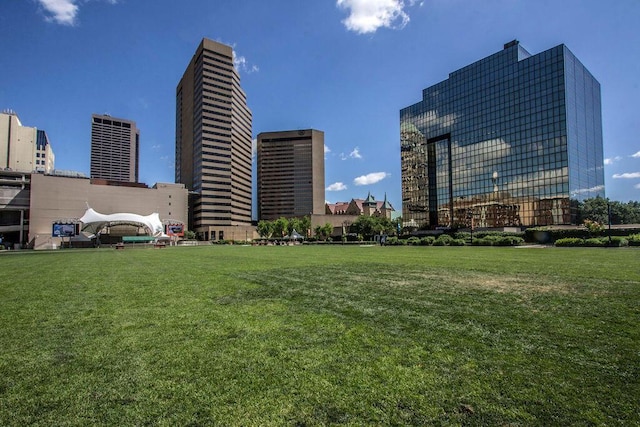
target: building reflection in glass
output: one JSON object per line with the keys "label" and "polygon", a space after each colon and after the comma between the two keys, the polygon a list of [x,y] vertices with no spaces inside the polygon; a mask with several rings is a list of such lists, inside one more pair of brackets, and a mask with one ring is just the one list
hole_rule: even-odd
{"label": "building reflection in glass", "polygon": [[600,88],[597,81],[563,44],[536,55],[531,55],[514,40],[499,52],[450,74],[448,79],[423,91],[423,101],[400,110],[400,124],[403,218],[405,222],[429,228],[444,227],[469,227],[472,219],[475,227],[501,227],[570,224],[575,222],[575,201],[604,195],[604,185]]}

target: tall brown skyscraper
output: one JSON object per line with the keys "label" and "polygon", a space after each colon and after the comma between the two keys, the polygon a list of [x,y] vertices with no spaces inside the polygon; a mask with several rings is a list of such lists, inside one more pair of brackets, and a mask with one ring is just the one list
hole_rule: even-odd
{"label": "tall brown skyscraper", "polygon": [[325,211],[324,165],[324,132],[312,129],[261,133],[257,137],[258,211],[259,220],[272,220],[281,217],[300,217],[312,214],[321,216]]}
{"label": "tall brown skyscraper", "polygon": [[233,52],[232,47],[204,38],[198,47],[176,89],[176,134],[175,177],[177,183],[183,183],[190,191],[189,228],[206,240],[227,239],[237,239],[249,232],[252,218],[252,152],[252,115],[246,103],[246,96],[241,88],[239,75],[233,64]]}
{"label": "tall brown skyscraper", "polygon": [[92,114],[90,172],[92,178],[103,179],[126,182],[138,182],[139,174],[139,150],[140,132],[134,121],[116,118],[106,115]]}

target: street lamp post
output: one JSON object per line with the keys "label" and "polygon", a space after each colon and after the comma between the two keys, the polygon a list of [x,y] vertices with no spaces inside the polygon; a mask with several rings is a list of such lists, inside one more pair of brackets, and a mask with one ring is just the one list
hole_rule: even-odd
{"label": "street lamp post", "polygon": [[612,244],[611,233],[611,206],[610,202],[607,202],[608,214],[608,238],[609,246],[613,245]]}

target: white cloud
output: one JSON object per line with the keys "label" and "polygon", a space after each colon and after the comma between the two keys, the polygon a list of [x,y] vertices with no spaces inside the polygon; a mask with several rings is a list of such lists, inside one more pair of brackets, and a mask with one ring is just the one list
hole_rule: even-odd
{"label": "white cloud", "polygon": [[259,71],[258,66],[254,65],[250,65],[247,60],[244,56],[238,56],[233,49],[233,62],[236,70],[245,72],[250,74]]}
{"label": "white cloud", "polygon": [[632,155],[631,156],[631,157],[636,158],[640,158],[640,151],[637,152]]}
{"label": "white cloud", "polygon": [[324,147],[324,154],[328,154],[327,153],[331,152],[330,148],[325,144]]}
{"label": "white cloud", "polygon": [[631,173],[614,174],[612,177],[612,178],[617,179],[635,179],[640,178],[640,172],[635,172]]}
{"label": "white cloud", "polygon": [[[349,10],[349,15],[346,19],[342,21],[348,30],[353,31],[359,34],[374,33],[379,27],[394,28],[403,28],[410,20],[409,15],[404,11],[405,3],[401,0],[337,0],[336,4],[339,8]],[[413,5],[416,0],[410,0],[409,4]]]}
{"label": "white cloud", "polygon": [[349,155],[350,158],[361,159],[362,157],[362,156],[359,151],[359,149],[360,148],[356,147],[354,149]]}
{"label": "white cloud", "polygon": [[336,182],[328,186],[325,190],[328,191],[342,191],[347,189],[347,187],[344,183],[340,182]]}
{"label": "white cloud", "polygon": [[[45,19],[49,22],[54,22],[63,25],[72,26],[76,24],[76,20],[79,10],[79,6],[80,0],[36,0],[45,11]],[[104,0],[108,3],[113,5],[117,4],[118,0]]]}
{"label": "white cloud", "polygon": [[605,158],[604,161],[604,165],[610,165],[617,161],[622,160],[622,157],[618,156],[614,156],[616,157],[609,158]]}
{"label": "white cloud", "polygon": [[348,155],[344,153],[345,152],[339,154],[340,159],[342,160],[346,160],[350,158],[355,159],[362,159],[362,155],[360,154],[359,149],[358,147],[355,147]]}
{"label": "white cloud", "polygon": [[633,173],[628,173],[616,174],[612,175],[612,178],[617,179],[635,179],[640,178],[640,172],[631,172]]}
{"label": "white cloud", "polygon": [[639,189],[640,189],[640,183],[637,184],[636,185],[635,183],[634,188]]}
{"label": "white cloud", "polygon": [[374,184],[384,179],[390,175],[385,172],[377,172],[371,173],[366,175],[360,176],[354,179],[354,184],[358,186]]}
{"label": "white cloud", "polygon": [[255,159],[257,152],[257,138],[253,138],[252,141],[252,145],[251,149],[252,155],[252,160]]}
{"label": "white cloud", "polygon": [[595,187],[578,189],[571,191],[571,196],[574,197],[581,194],[603,192],[605,188],[604,185],[600,185]]}
{"label": "white cloud", "polygon": [[151,148],[154,150],[158,150],[163,147],[162,146],[161,144],[155,144],[154,146],[153,144]]}
{"label": "white cloud", "polygon": [[75,24],[75,20],[78,12],[78,6],[75,4],[77,0],[37,0],[49,15],[46,17],[47,21],[52,21],[64,25],[69,25],[71,26]]}

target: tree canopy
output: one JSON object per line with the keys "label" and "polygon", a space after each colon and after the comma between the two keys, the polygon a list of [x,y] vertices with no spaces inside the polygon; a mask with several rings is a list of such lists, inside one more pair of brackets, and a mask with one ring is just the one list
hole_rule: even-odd
{"label": "tree canopy", "polygon": [[301,235],[306,237],[311,227],[311,221],[309,215],[301,218],[287,218],[281,217],[274,221],[260,220],[257,226],[257,231],[260,236],[264,238],[271,238],[271,237],[279,239],[291,234],[294,229]]}
{"label": "tree canopy", "polygon": [[601,224],[608,224],[609,220],[608,215],[608,208],[611,207],[611,224],[640,224],[640,202],[636,201],[630,201],[626,203],[617,201],[611,201],[607,198],[597,197],[588,199],[578,203],[577,223],[582,224],[587,220],[597,222]]}

